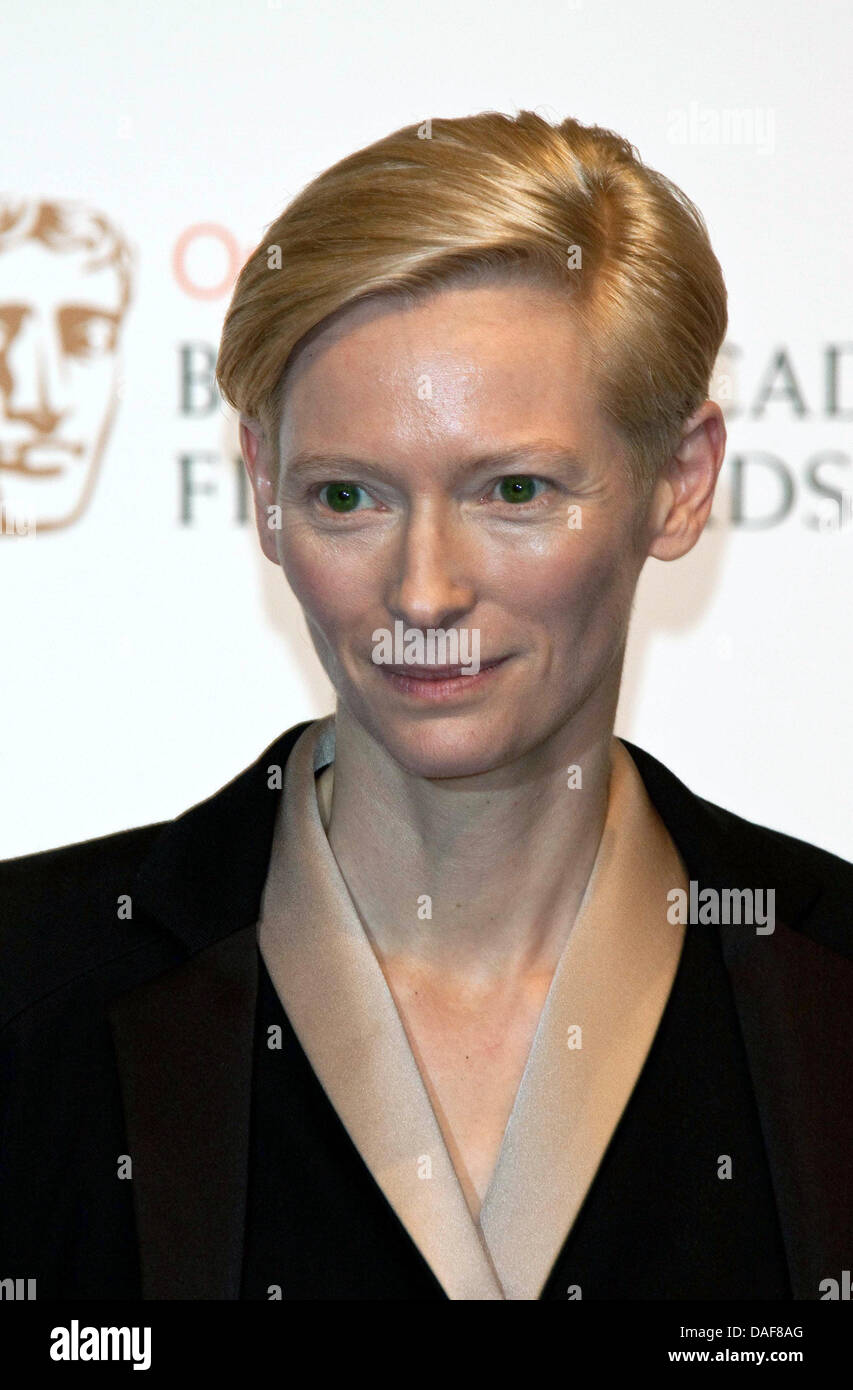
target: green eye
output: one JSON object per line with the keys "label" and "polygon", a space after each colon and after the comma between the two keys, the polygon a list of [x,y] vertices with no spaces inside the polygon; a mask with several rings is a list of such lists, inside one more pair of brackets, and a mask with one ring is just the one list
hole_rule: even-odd
{"label": "green eye", "polygon": [[359,499],[362,489],[356,484],[343,482],[325,485],[320,492],[320,498],[333,510],[339,512],[349,512],[357,509]]}
{"label": "green eye", "polygon": [[538,480],[528,475],[509,475],[500,481],[499,485],[502,500],[509,502],[524,503],[532,500],[536,494],[535,490]]}

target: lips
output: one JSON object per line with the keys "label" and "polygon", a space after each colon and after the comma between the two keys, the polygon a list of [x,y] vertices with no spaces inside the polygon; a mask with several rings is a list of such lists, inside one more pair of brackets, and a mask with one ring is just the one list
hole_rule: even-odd
{"label": "lips", "polygon": [[84,448],[83,444],[57,440],[39,442],[7,443],[5,447],[0,444],[0,467],[5,471],[21,473],[32,476],[53,476],[66,470],[72,461],[83,456]]}
{"label": "lips", "polygon": [[[445,681],[472,674],[470,665],[426,666],[404,664],[402,665],[385,665],[380,668],[388,673],[415,680],[434,681]],[[496,658],[489,661],[483,661],[479,663],[478,671],[489,669],[502,663],[507,658]]]}

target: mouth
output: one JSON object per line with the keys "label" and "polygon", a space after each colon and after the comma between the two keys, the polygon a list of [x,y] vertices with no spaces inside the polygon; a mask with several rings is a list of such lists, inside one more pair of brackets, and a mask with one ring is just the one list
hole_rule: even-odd
{"label": "mouth", "polygon": [[376,668],[388,683],[400,694],[431,701],[447,700],[461,697],[480,688],[495,676],[510,658],[506,656],[480,662],[478,670],[474,673],[468,665],[383,665]]}
{"label": "mouth", "polygon": [[42,441],[19,444],[7,444],[5,448],[0,445],[0,467],[3,471],[19,473],[29,476],[51,477],[65,472],[73,460],[81,456],[84,446],[65,441],[53,440]]}

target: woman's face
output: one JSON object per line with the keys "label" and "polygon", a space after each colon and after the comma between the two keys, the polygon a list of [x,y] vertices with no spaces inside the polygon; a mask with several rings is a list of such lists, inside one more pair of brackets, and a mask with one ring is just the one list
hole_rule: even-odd
{"label": "woman's face", "polygon": [[[291,369],[280,433],[281,530],[269,532],[272,548],[304,610],[317,653],[345,708],[406,770],[430,778],[471,775],[510,765],[573,722],[583,745],[611,726],[632,599],[646,551],[620,444],[600,416],[564,299],[545,289],[505,284],[486,288],[444,290],[416,305],[356,306],[302,349]],[[426,638],[430,629],[460,634],[462,664],[478,651],[480,672],[438,682],[421,679],[396,648],[374,662],[378,632]],[[421,661],[452,662],[449,655],[410,647]]]}

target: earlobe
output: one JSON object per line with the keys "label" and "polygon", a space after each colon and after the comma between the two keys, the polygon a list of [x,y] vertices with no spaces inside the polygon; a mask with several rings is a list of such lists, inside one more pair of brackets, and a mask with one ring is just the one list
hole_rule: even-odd
{"label": "earlobe", "polygon": [[670,458],[656,484],[650,505],[648,525],[650,538],[647,552],[650,557],[665,560],[677,559],[683,551],[681,547],[681,534],[683,527],[683,518],[680,481],[672,476],[676,461]]}

